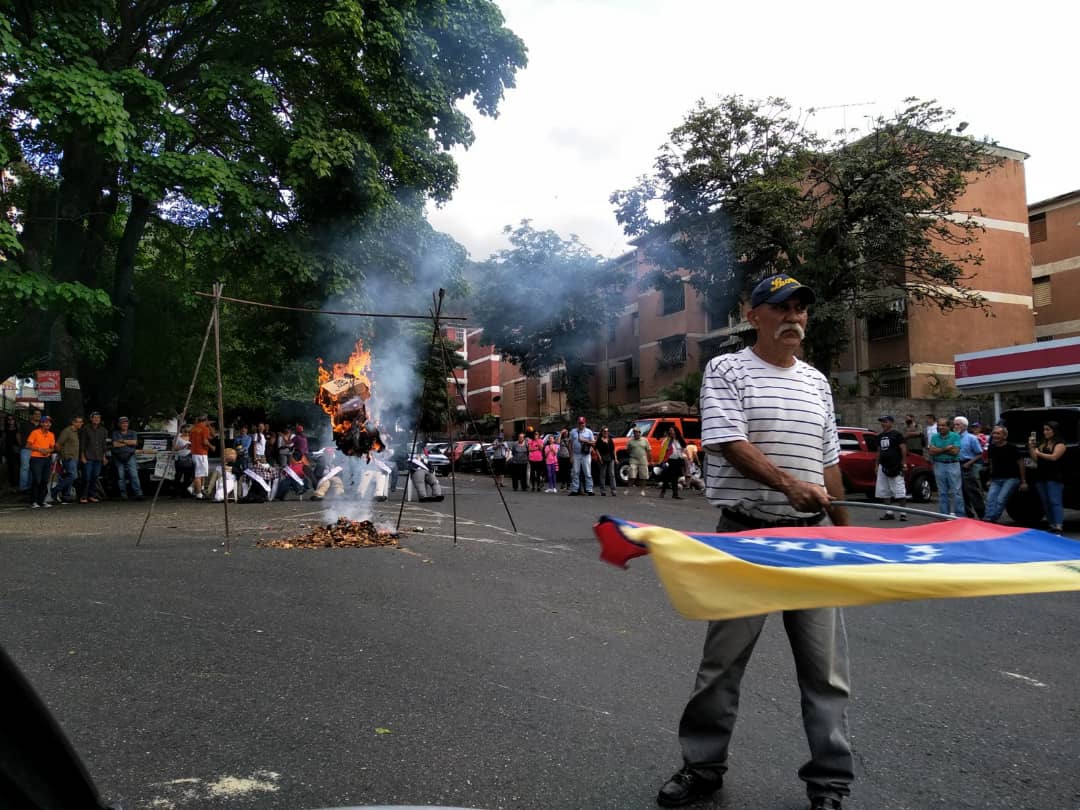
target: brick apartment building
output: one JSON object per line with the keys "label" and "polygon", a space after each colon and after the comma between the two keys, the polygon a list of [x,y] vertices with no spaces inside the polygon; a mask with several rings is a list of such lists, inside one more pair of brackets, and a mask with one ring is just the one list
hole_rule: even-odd
{"label": "brick apartment building", "polygon": [[[980,293],[989,310],[962,309],[944,313],[934,307],[907,302],[898,294],[888,315],[863,322],[852,322],[853,343],[850,350],[842,357],[834,374],[843,387],[860,394],[933,399],[955,389],[954,355],[1033,342],[1034,328],[1024,164],[1027,154],[995,146],[990,150],[1003,160],[989,175],[972,182],[958,203],[958,210],[982,212],[971,217],[984,228],[978,243],[984,263],[967,271],[972,276],[964,285]],[[946,245],[939,247],[947,256],[957,248]]]}
{"label": "brick apartment building", "polygon": [[1035,315],[1035,337],[1039,342],[1058,338],[1080,336],[1080,189],[1030,205],[1028,215],[1032,261],[1031,269]]}
{"label": "brick apartment building", "polygon": [[[964,309],[947,312],[905,301],[898,293],[889,315],[852,324],[853,343],[833,373],[839,384],[852,394],[936,399],[954,389],[954,355],[1033,343],[1036,333],[1031,278],[1053,279],[1052,296],[1065,301],[1066,272],[1074,270],[1080,283],[1080,191],[1032,206],[1031,216],[1047,215],[1047,248],[1056,232],[1063,241],[1057,252],[1040,253],[1028,237],[1029,220],[1024,173],[1025,153],[1000,147],[991,148],[1003,161],[988,175],[973,182],[958,203],[959,210],[981,212],[972,216],[984,229],[978,245],[984,259],[982,266],[970,268],[966,286],[979,292],[988,305],[988,311]],[[638,248],[616,259],[635,280],[626,288],[624,309],[603,334],[597,335],[589,353],[591,401],[600,413],[633,415],[640,408],[663,400],[660,391],[706,365],[715,354],[741,349],[750,327],[740,317],[708,312],[694,289],[685,280],[658,291],[640,282],[650,269]],[[511,363],[500,365],[502,395],[501,418],[506,434],[534,425],[568,420],[560,368],[536,378],[525,378]],[[1070,326],[1074,335],[1080,333],[1080,321],[1068,320],[1080,311],[1080,306],[1064,304],[1037,316],[1050,324]],[[477,356],[491,352],[477,347]],[[942,252],[957,250],[945,244]]]}

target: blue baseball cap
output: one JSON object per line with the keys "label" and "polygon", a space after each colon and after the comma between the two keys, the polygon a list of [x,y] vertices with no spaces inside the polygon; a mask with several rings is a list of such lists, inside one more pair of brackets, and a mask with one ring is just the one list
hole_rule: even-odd
{"label": "blue baseball cap", "polygon": [[798,294],[805,305],[813,304],[817,297],[812,289],[802,284],[792,277],[785,274],[777,274],[765,278],[754,287],[751,296],[751,307],[756,307],[762,304],[781,304],[793,295]]}
{"label": "blue baseball cap", "polygon": [[883,415],[879,417],[878,422],[882,422],[886,421],[895,422],[894,416],[888,415]]}

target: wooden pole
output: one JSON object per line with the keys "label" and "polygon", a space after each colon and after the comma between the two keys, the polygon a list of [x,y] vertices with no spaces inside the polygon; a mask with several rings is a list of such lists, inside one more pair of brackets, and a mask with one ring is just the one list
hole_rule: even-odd
{"label": "wooden pole", "polygon": [[[195,367],[188,393],[181,413],[178,419],[177,428],[177,436],[185,422],[188,410],[198,378],[210,335],[215,323],[215,315],[213,311],[208,321],[199,355]],[[159,480],[136,542],[136,546],[140,545],[146,528],[152,516],[165,479],[163,477]]]}
{"label": "wooden pole", "polygon": [[221,477],[222,477],[226,554],[230,554],[230,532],[228,512],[228,493],[227,480],[228,470],[225,460],[224,423],[223,390],[221,367],[220,338],[220,308],[221,294],[223,285],[218,281],[213,287],[215,300],[213,320],[214,326],[214,337],[216,364],[217,401],[219,430],[219,444],[222,468]]}

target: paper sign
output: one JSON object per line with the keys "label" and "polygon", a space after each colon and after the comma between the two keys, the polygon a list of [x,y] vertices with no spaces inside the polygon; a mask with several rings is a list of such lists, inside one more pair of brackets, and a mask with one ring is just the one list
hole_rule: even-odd
{"label": "paper sign", "polygon": [[61,375],[59,370],[40,370],[36,372],[37,390],[37,398],[44,402],[58,402],[62,401],[61,387]]}

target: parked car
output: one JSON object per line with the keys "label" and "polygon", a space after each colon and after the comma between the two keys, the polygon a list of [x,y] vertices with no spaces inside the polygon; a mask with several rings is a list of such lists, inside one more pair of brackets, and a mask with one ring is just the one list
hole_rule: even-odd
{"label": "parked car", "polygon": [[[878,432],[867,428],[838,427],[840,450],[840,465],[845,491],[863,493],[873,498],[876,484],[878,451],[879,447]],[[921,455],[909,452],[906,457],[905,470],[905,482],[908,494],[915,502],[929,502],[932,498],[936,487],[931,463]]]}
{"label": "parked car", "polygon": [[473,441],[462,441],[455,443],[451,460],[455,470],[464,472],[485,473],[489,470],[487,462],[489,444]]}
{"label": "parked car", "polygon": [[[1080,509],[1080,405],[1065,406],[1020,408],[1003,412],[1001,419],[1008,431],[1008,441],[1020,448],[1026,457],[1029,437],[1033,432],[1041,442],[1043,436],[1042,427],[1048,420],[1059,423],[1061,439],[1066,443],[1066,451],[1061,464],[1064,475],[1063,505],[1068,509]],[[1044,516],[1044,510],[1034,486],[1025,491],[1017,490],[1006,505],[1008,516],[1017,523],[1029,527],[1038,527]]]}
{"label": "parked car", "polygon": [[676,427],[689,445],[694,445],[700,450],[701,426],[699,417],[664,416],[656,417],[640,418],[629,424],[624,435],[613,439],[616,453],[619,481],[624,484],[629,483],[629,466],[627,444],[635,428],[641,430],[642,436],[650,441],[650,460],[653,466],[659,464],[661,444],[671,426]]}
{"label": "parked car", "polygon": [[425,445],[418,444],[406,452],[406,445],[402,445],[394,450],[393,460],[397,465],[397,470],[403,474],[408,472],[408,461],[416,454],[423,456],[423,461],[435,475],[448,475],[450,471],[450,461],[442,451],[436,448],[441,446],[446,447],[446,443],[430,442]]}
{"label": "parked car", "polygon": [[[157,489],[158,479],[154,474],[158,452],[171,452],[174,435],[166,431],[136,431],[137,441],[135,456],[141,489],[148,497]],[[118,493],[118,480],[115,464],[109,463],[104,466],[99,482],[107,497],[115,497]],[[171,482],[165,482],[164,491],[171,491]],[[106,456],[111,458],[111,449],[107,449]]]}

